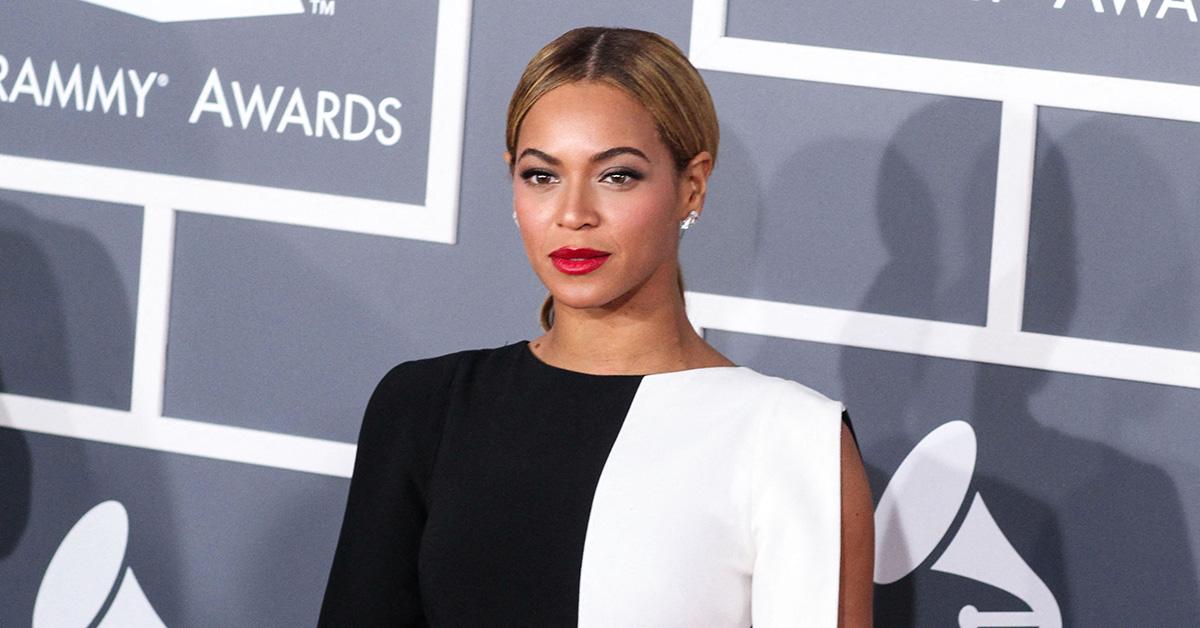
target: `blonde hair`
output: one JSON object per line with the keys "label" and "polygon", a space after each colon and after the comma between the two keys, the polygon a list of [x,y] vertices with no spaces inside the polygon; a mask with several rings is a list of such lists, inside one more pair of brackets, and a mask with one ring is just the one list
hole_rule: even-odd
{"label": "blonde hair", "polygon": [[[566,32],[539,50],[526,67],[511,98],[507,112],[506,145],[509,154],[515,158],[521,124],[532,107],[543,95],[564,84],[581,81],[597,81],[622,89],[647,109],[655,122],[660,138],[668,149],[680,173],[698,153],[707,151],[715,162],[719,140],[719,127],[714,105],[703,79],[681,50],[673,42],[655,33],[627,28],[583,27]],[[553,295],[544,301],[540,314],[541,326],[547,331],[553,324]],[[678,277],[679,290],[683,291],[682,273]]]}

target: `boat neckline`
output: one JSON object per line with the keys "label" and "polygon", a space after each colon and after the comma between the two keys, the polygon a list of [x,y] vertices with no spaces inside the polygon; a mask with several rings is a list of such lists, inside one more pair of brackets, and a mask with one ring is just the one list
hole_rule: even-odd
{"label": "boat neckline", "polygon": [[660,376],[678,375],[709,371],[726,371],[745,370],[749,367],[738,365],[731,365],[700,367],[670,371],[665,371],[649,373],[625,373],[609,374],[591,373],[565,368],[548,363],[534,353],[528,340],[522,340],[518,344],[522,345],[523,352],[536,363],[547,369],[576,376],[582,376],[600,378],[640,378]]}

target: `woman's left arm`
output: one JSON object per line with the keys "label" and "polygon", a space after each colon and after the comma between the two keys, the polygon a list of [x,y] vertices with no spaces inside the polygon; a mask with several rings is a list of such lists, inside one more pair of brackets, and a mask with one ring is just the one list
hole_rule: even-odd
{"label": "woman's left arm", "polygon": [[874,547],[873,508],[872,497],[861,457],[853,436],[847,425],[843,424],[841,430],[841,557],[838,615],[838,626],[842,628],[872,627],[873,567]]}

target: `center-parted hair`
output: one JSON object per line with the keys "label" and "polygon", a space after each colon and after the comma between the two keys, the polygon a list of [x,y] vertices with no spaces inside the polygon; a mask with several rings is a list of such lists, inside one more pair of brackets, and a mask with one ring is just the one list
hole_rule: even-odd
{"label": "center-parted hair", "polygon": [[[671,154],[677,171],[681,171],[700,152],[709,151],[715,163],[719,141],[719,125],[710,94],[701,76],[677,45],[656,33],[628,28],[584,27],[566,32],[542,48],[527,65],[509,103],[506,130],[506,148],[515,161],[521,125],[529,111],[542,96],[561,85],[582,81],[596,81],[622,89],[647,110],[655,122],[660,138]],[[553,324],[553,296],[546,299],[541,311],[541,325],[548,330]],[[682,276],[678,282],[682,291]]]}

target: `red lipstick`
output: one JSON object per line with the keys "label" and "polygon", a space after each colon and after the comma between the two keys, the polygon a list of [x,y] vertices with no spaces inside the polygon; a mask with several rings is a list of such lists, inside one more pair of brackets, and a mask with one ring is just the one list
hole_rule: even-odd
{"label": "red lipstick", "polygon": [[610,253],[588,248],[580,248],[562,247],[549,254],[556,269],[568,275],[583,275],[595,271],[609,258]]}

